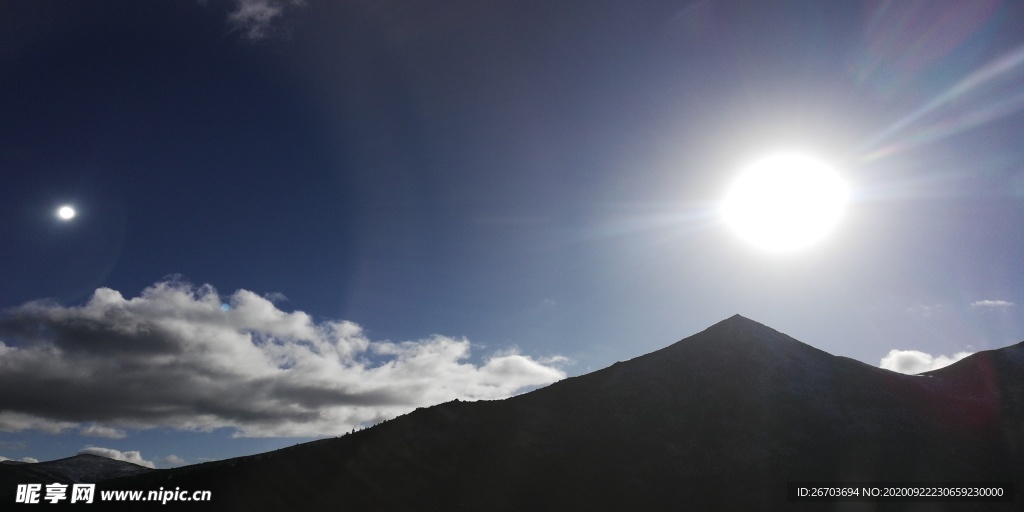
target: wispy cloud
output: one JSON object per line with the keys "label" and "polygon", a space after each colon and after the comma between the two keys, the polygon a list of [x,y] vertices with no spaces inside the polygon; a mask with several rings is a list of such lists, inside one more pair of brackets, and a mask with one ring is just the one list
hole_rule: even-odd
{"label": "wispy cloud", "polygon": [[143,459],[140,451],[121,451],[114,449],[92,446],[88,446],[77,453],[82,454],[89,454],[101,456],[116,460],[127,462],[150,468],[155,469],[155,464],[151,461]]}
{"label": "wispy cloud", "polygon": [[1001,300],[980,300],[980,301],[971,302],[971,306],[976,308],[997,309],[1005,309],[1016,305],[1012,302]]}
{"label": "wispy cloud", "polygon": [[962,351],[950,356],[943,355],[935,356],[922,352],[913,350],[898,350],[894,349],[881,359],[879,366],[884,369],[911,375],[942,368],[962,359],[972,354],[972,352]]}
{"label": "wispy cloud", "polygon": [[96,437],[112,439],[121,439],[127,436],[126,432],[119,429],[94,424],[83,427],[79,430],[80,435],[88,437]]}
{"label": "wispy cloud", "polygon": [[[0,432],[17,432],[27,430],[35,430],[50,434],[58,434],[68,429],[75,428],[78,424],[70,422],[41,417],[12,410],[1,410],[5,407],[0,404]],[[6,360],[5,353],[9,353],[11,349],[7,347],[0,340],[0,372]]]}
{"label": "wispy cloud", "polygon": [[438,335],[415,341],[395,342],[369,340],[358,325],[345,321],[316,321],[301,311],[285,312],[258,294],[240,289],[229,297],[230,309],[221,309],[221,298],[212,287],[169,281],[153,285],[129,300],[113,289],[99,288],[83,306],[67,307],[50,302],[32,302],[7,311],[0,319],[0,418],[0,431],[39,430],[54,433],[76,428],[96,433],[135,428],[163,427],[205,431],[228,426],[240,436],[310,436],[337,435],[359,425],[388,419],[414,409],[458,398],[468,400],[505,398],[527,388],[549,384],[566,376],[558,366],[564,358],[537,359],[512,351],[495,354],[478,364],[470,363],[470,341]]}
{"label": "wispy cloud", "polygon": [[305,0],[234,0],[234,9],[228,15],[228,21],[233,30],[240,32],[245,38],[255,41],[262,40],[272,36],[275,32],[275,25],[287,9],[305,5]]}
{"label": "wispy cloud", "polygon": [[930,305],[918,303],[907,308],[906,311],[908,314],[917,315],[924,317],[931,317],[943,308],[943,304],[932,304]]}

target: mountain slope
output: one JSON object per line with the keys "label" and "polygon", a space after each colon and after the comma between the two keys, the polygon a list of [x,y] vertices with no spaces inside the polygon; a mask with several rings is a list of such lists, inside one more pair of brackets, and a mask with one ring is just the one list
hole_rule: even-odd
{"label": "mountain slope", "polygon": [[[679,510],[789,510],[797,505],[785,502],[787,481],[1022,481],[1021,378],[1024,365],[1013,346],[986,357],[974,357],[925,376],[903,376],[820,351],[746,318],[735,316],[664,349],[507,400],[467,403],[456,401],[417,411],[358,433],[253,456],[152,473],[108,482],[108,488],[213,490],[212,510]],[[984,506],[974,503],[936,503],[923,510],[998,510],[1014,505]],[[988,371],[992,385],[976,385],[978,374]],[[870,502],[841,510],[877,510]],[[196,510],[199,503],[179,503],[180,509]],[[905,504],[884,510],[922,510]],[[819,503],[804,510],[827,510]]]}

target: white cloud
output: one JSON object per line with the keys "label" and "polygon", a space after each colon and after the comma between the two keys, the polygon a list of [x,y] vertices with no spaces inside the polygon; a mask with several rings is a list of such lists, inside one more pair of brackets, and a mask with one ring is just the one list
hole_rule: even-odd
{"label": "white cloud", "polygon": [[256,41],[268,38],[275,32],[274,25],[277,19],[283,16],[285,9],[305,5],[305,0],[234,0],[234,10],[228,14],[228,21],[233,30],[239,31],[248,39]]}
{"label": "white cloud", "polygon": [[140,451],[127,451],[123,452],[115,449],[91,446],[87,447],[79,451],[78,454],[90,454],[105,457],[112,459],[131,463],[150,468],[155,469],[155,465],[153,462],[143,459]]}
{"label": "white cloud", "polygon": [[125,431],[119,429],[92,424],[85,427],[80,428],[79,432],[81,436],[92,437],[97,437],[113,439],[121,439],[126,437],[127,435]]}
{"label": "white cloud", "polygon": [[992,309],[1003,309],[1011,307],[1016,305],[1012,302],[1001,300],[981,300],[970,303],[972,307]]}
{"label": "white cloud", "polygon": [[913,350],[898,350],[894,349],[881,359],[879,366],[884,369],[912,375],[945,367],[972,354],[972,352],[962,351],[950,356],[941,355],[935,356],[922,352]]}
{"label": "white cloud", "polygon": [[171,454],[160,459],[161,466],[165,468],[170,467],[175,467],[185,465],[186,461],[177,455]]}
{"label": "white cloud", "polygon": [[47,302],[32,302],[7,311],[0,323],[0,368],[0,431],[41,430],[54,433],[77,427],[82,432],[116,434],[124,428],[164,427],[206,431],[227,426],[240,436],[335,436],[359,425],[387,419],[421,407],[456,399],[471,400],[504,398],[528,388],[550,384],[566,376],[558,366],[566,360],[559,356],[540,360],[512,351],[493,355],[479,364],[470,363],[470,341],[438,335],[420,340],[395,343],[369,340],[358,325],[345,321],[316,322],[302,311],[286,312],[252,291],[240,290],[230,296],[230,310],[221,310],[221,299],[213,288],[174,281],[157,283],[129,300],[113,289],[99,288],[83,306],[67,307]]}

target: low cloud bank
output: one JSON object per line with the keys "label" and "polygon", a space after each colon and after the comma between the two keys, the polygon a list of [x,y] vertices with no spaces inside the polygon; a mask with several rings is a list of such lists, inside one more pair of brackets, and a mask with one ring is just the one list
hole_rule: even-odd
{"label": "low cloud bank", "polygon": [[126,429],[158,427],[203,431],[226,427],[239,436],[258,437],[339,435],[358,425],[384,420],[412,410],[458,398],[468,400],[505,398],[527,388],[550,384],[566,376],[558,366],[565,358],[537,359],[511,351],[496,354],[477,365],[469,362],[470,341],[438,335],[415,341],[395,342],[369,340],[357,324],[345,321],[316,321],[301,311],[285,312],[258,294],[241,289],[230,296],[227,309],[214,288],[167,280],[145,289],[137,298],[125,299],[118,291],[100,287],[85,305],[69,307],[46,301],[32,302],[7,311],[0,319],[0,404],[0,431],[34,430],[55,433],[77,428],[82,435],[122,438]]}
{"label": "low cloud bank", "polygon": [[160,461],[163,468],[172,467],[176,467],[181,466],[186,464],[186,461],[180,457],[174,454],[163,457]]}
{"label": "low cloud bank", "polygon": [[[23,458],[16,460],[20,462],[31,463],[36,463],[40,462],[36,459],[31,457],[23,457]],[[0,456],[0,462],[7,461],[13,461],[16,459],[12,459],[2,456]]]}
{"label": "low cloud bank", "polygon": [[911,375],[946,367],[972,354],[972,352],[961,351],[951,356],[942,355],[934,356],[923,352],[912,350],[898,350],[894,349],[881,359],[879,366],[884,369]]}

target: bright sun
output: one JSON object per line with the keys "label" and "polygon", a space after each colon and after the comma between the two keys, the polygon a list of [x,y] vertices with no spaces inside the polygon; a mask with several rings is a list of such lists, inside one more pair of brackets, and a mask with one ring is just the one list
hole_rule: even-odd
{"label": "bright sun", "polygon": [[805,248],[822,239],[837,223],[843,213],[848,193],[846,184],[833,168],[817,160],[800,154],[779,154],[756,161],[745,169],[731,186],[723,203],[721,212],[726,222],[743,238],[763,250],[777,253],[790,252]]}
{"label": "bright sun", "polygon": [[62,220],[66,221],[70,220],[76,216],[76,212],[71,206],[67,205],[63,205],[58,209],[56,213],[58,217]]}

